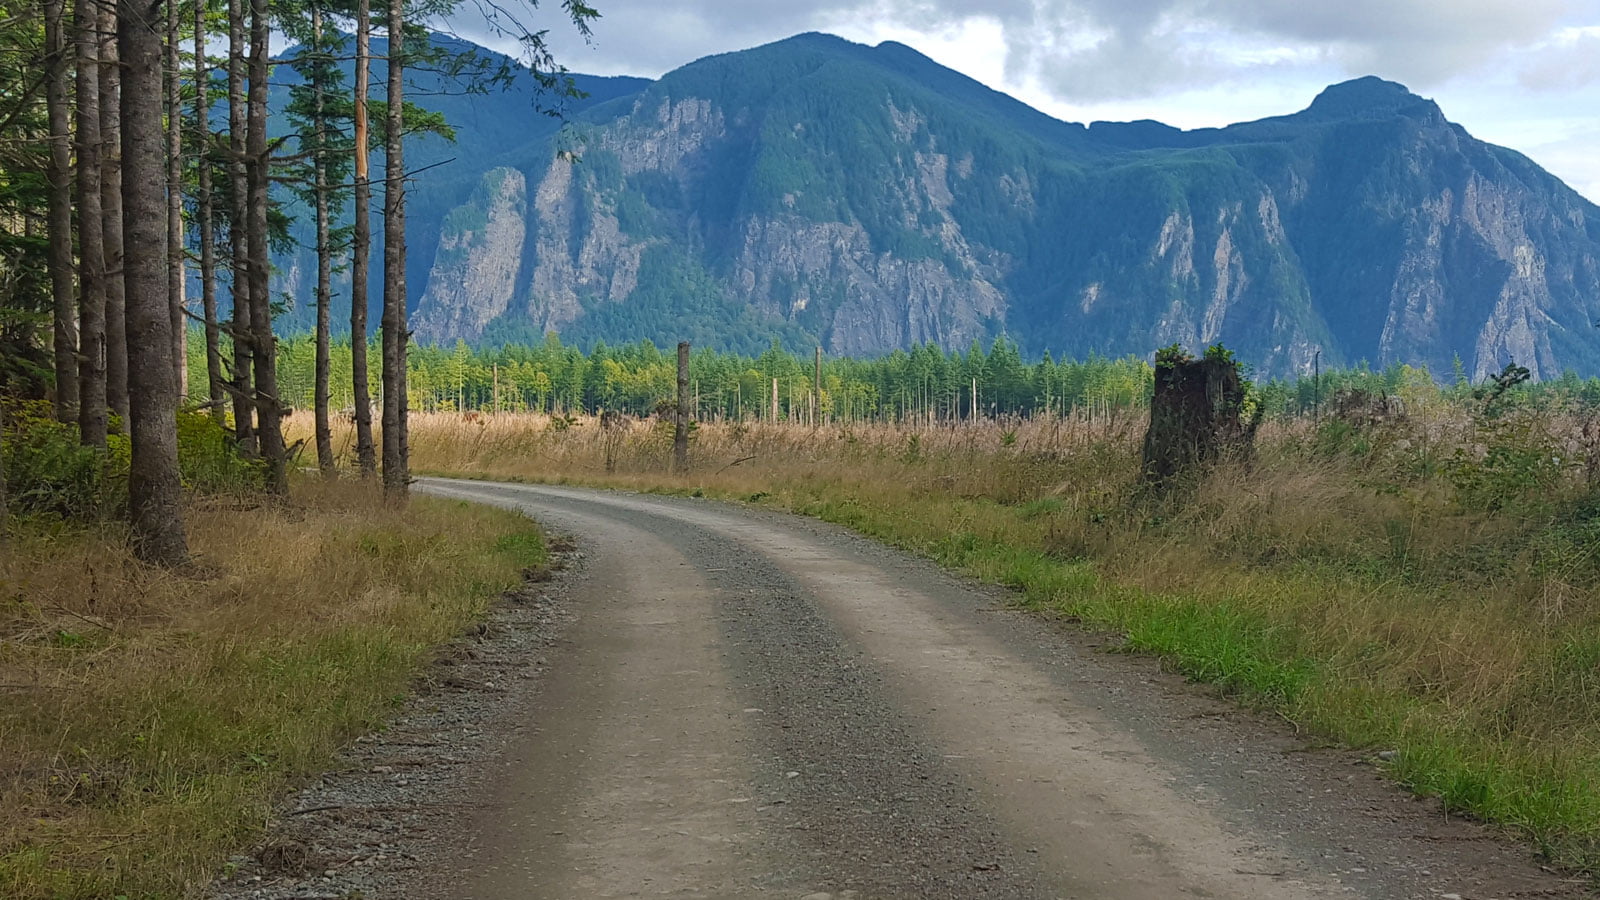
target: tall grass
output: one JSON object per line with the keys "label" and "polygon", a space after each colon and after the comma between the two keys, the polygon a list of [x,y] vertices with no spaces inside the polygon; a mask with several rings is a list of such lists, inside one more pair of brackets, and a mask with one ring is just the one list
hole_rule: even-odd
{"label": "tall grass", "polygon": [[433,648],[456,635],[545,551],[527,520],[499,511],[420,498],[400,512],[359,484],[297,484],[292,504],[247,508],[249,500],[202,501],[187,517],[200,571],[176,574],[138,564],[115,532],[33,528],[0,549],[0,896],[17,900],[185,897],[261,826],[270,801],[296,779],[323,769],[336,746],[387,716]]}
{"label": "tall grass", "polygon": [[1263,429],[1254,458],[1225,464],[1156,497],[1137,480],[1141,418],[1054,419],[923,428],[900,426],[715,425],[694,430],[690,475],[669,475],[671,426],[647,420],[604,429],[597,421],[522,416],[423,415],[412,421],[412,460],[418,470],[505,479],[567,481],[740,498],[820,516],[1018,590],[1031,607],[1126,632],[1130,648],[1161,654],[1182,670],[1278,711],[1310,731],[1357,746],[1397,751],[1386,764],[1397,779],[1458,809],[1517,828],[1560,862],[1600,871],[1600,508],[1594,423],[1585,416],[1518,410],[1492,415],[1440,404],[1385,421],[1274,424]]}

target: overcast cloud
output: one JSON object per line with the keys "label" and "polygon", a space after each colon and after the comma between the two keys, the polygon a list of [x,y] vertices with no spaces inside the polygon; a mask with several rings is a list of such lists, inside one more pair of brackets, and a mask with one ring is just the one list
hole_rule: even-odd
{"label": "overcast cloud", "polygon": [[[870,43],[894,38],[943,63],[1060,117],[1072,120],[1155,118],[1183,127],[1215,125],[1298,110],[1328,83],[1370,73],[1397,80],[1438,101],[1448,115],[1481,137],[1520,149],[1591,197],[1600,201],[1600,0],[816,0],[592,0],[603,16],[589,45],[560,30],[551,11],[552,38],[563,62],[577,72],[655,76],[704,55],[741,49],[814,29]],[[470,36],[470,22],[455,23]]]}

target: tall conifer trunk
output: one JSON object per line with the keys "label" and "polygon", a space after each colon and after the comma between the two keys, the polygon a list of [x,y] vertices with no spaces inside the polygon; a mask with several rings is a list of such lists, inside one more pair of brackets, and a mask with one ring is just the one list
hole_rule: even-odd
{"label": "tall conifer trunk", "polygon": [[53,305],[53,356],[55,380],[55,413],[59,421],[69,423],[76,421],[78,400],[77,369],[77,332],[73,264],[71,140],[70,118],[71,106],[68,78],[69,61],[64,0],[45,0],[47,111],[49,132],[47,237],[48,241],[47,263],[50,277]]}
{"label": "tall conifer trunk", "polygon": [[251,50],[249,78],[247,149],[248,191],[247,225],[249,304],[258,440],[261,455],[267,464],[267,487],[272,493],[287,494],[287,462],[281,428],[281,413],[276,376],[276,357],[270,306],[268,230],[269,157],[267,136],[268,62],[270,31],[267,0],[251,0]]}
{"label": "tall conifer trunk", "polygon": [[102,139],[100,130],[99,55],[99,17],[97,0],[75,0],[75,22],[77,50],[76,91],[77,187],[77,221],[80,251],[79,298],[79,395],[78,408],[80,439],[84,445],[103,448],[107,445],[107,414],[105,257],[104,253],[101,180]]}
{"label": "tall conifer trunk", "polygon": [[201,294],[205,333],[209,407],[212,417],[219,423],[224,421],[226,400],[220,342],[220,326],[217,313],[214,205],[212,196],[213,178],[210,155],[211,140],[209,90],[211,81],[205,46],[207,33],[205,0],[194,0],[194,83],[196,87],[195,101],[197,186],[196,213],[198,220]]}
{"label": "tall conifer trunk", "polygon": [[102,145],[101,184],[103,232],[106,272],[106,373],[107,397],[111,410],[126,422],[128,415],[128,351],[125,312],[124,246],[122,192],[124,173],[121,157],[120,122],[121,66],[116,38],[118,13],[110,3],[101,6],[100,115]]}
{"label": "tall conifer trunk", "polygon": [[188,555],[182,520],[176,432],[177,382],[172,360],[171,320],[166,265],[166,215],[162,81],[162,25],[150,0],[120,0],[116,17],[122,64],[126,67],[126,83],[119,106],[123,197],[120,205],[125,223],[125,246],[136,249],[125,262],[129,403],[128,427],[132,450],[129,471],[130,514],[137,555],[146,560],[169,566],[183,564]]}
{"label": "tall conifer trunk", "polygon": [[383,482],[389,498],[403,501],[408,493],[408,475],[406,362],[408,333],[406,313],[405,254],[406,250],[403,140],[404,0],[387,0],[388,58],[386,95],[384,281],[382,336],[383,354],[382,380],[383,394]]}
{"label": "tall conifer trunk", "polygon": [[354,159],[355,171],[352,250],[351,319],[353,415],[359,468],[363,478],[372,478],[376,473],[376,455],[373,436],[368,363],[368,329],[370,250],[371,237],[370,222],[371,191],[369,161],[368,95],[370,88],[370,48],[371,14],[368,0],[357,0],[355,21],[356,33],[356,56],[354,98]]}
{"label": "tall conifer trunk", "polygon": [[251,344],[252,340],[252,322],[250,296],[247,199],[248,195],[245,137],[247,116],[244,77],[246,52],[245,33],[245,13],[243,0],[229,0],[229,47],[228,68],[230,229],[232,313],[230,330],[233,348],[232,382],[236,440],[241,452],[248,456],[257,455],[257,440],[254,424],[254,400]]}
{"label": "tall conifer trunk", "polygon": [[332,250],[330,245],[329,190],[327,167],[327,135],[325,100],[325,78],[326,62],[323,58],[323,17],[320,5],[311,9],[313,42],[313,50],[318,56],[313,78],[313,115],[315,122],[315,146],[313,162],[316,227],[317,266],[314,404],[314,423],[316,450],[319,468],[327,477],[335,473],[329,409]]}
{"label": "tall conifer trunk", "polygon": [[180,45],[181,41],[177,0],[166,0],[165,87],[166,91],[167,145],[166,149],[167,219],[167,261],[168,295],[177,391],[180,398],[187,396],[187,337],[183,218],[183,170]]}

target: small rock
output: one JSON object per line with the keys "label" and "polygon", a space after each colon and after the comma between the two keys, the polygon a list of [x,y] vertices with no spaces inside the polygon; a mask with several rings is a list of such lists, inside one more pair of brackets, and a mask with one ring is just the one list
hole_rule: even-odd
{"label": "small rock", "polygon": [[1462,895],[1455,893],[1448,893],[1441,895],[1441,900],[1463,900]]}
{"label": "small rock", "polygon": [[1386,750],[1378,752],[1377,756],[1379,760],[1386,761],[1392,761],[1398,757],[1398,751],[1394,750]]}

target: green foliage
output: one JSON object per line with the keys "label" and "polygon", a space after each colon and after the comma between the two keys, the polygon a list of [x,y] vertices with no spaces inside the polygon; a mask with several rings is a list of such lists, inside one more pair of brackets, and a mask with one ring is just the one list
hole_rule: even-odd
{"label": "green foliage", "polygon": [[[105,452],[79,444],[76,427],[53,420],[48,405],[40,401],[8,405],[2,464],[4,468],[9,500],[14,512],[74,521],[96,521],[119,515],[126,506],[131,444],[115,418]],[[184,411],[177,418],[180,474],[186,491],[203,495],[252,491],[261,488],[261,466],[238,456],[228,432],[203,413]]]}
{"label": "green foliage", "polygon": [[1166,347],[1159,349],[1155,355],[1155,366],[1160,367],[1173,367],[1194,361],[1193,357],[1178,343],[1174,343]]}
{"label": "green foliage", "polygon": [[1560,447],[1537,416],[1524,415],[1491,418],[1481,413],[1477,418],[1479,445],[1457,450],[1448,468],[1459,502],[1468,510],[1526,516],[1549,514],[1564,470]]}
{"label": "green foliage", "polygon": [[79,444],[76,426],[55,421],[47,404],[36,402],[12,405],[7,411],[3,458],[9,502],[17,513],[42,515],[77,520],[94,520],[113,515],[125,506],[130,445],[125,435],[118,433],[109,434],[105,453]]}
{"label": "green foliage", "polygon": [[210,495],[253,492],[262,488],[265,468],[259,461],[249,460],[240,456],[232,439],[232,433],[202,412],[181,409],[177,415],[177,429],[180,473],[186,490],[201,495]]}

